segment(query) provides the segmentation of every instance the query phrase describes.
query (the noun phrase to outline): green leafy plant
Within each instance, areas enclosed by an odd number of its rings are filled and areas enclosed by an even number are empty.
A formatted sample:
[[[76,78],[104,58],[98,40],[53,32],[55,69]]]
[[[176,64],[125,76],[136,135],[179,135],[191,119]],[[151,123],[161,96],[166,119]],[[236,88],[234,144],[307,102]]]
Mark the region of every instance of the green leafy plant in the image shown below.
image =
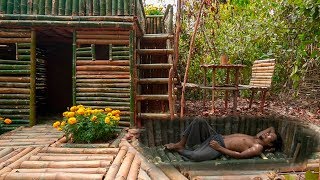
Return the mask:
[[[148,15],[161,15],[165,14],[163,12],[163,8],[158,6],[152,5],[149,5],[145,6],[145,14]]]
[[[64,131],[67,138],[71,137],[72,141],[76,143],[83,143],[102,142],[107,141],[115,137],[116,133],[116,129],[117,129],[120,118],[120,110],[112,110],[111,108],[99,109],[92,109],[89,107],[84,107],[83,105],[73,106],[67,111],[63,113],[63,121],[56,121],[52,126],[60,131]]]

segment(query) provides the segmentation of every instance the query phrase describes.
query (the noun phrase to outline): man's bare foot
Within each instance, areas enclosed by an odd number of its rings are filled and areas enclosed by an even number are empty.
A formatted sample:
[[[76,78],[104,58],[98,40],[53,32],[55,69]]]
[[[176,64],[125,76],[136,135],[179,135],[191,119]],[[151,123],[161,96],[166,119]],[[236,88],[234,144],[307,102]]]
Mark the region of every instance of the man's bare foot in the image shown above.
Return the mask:
[[[174,150],[179,152],[183,150],[184,148],[184,146],[179,143],[171,143],[163,145],[169,150]]]

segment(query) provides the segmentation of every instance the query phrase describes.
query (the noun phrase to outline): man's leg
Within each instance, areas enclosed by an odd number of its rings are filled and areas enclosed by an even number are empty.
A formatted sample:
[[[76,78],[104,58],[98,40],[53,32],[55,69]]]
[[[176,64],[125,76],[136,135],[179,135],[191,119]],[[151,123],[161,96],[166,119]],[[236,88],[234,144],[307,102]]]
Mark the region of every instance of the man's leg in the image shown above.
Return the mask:
[[[169,149],[178,150],[178,151],[185,148],[185,145],[189,146],[187,147],[192,147],[200,144],[207,140],[212,134],[215,134],[215,132],[210,126],[206,120],[198,118],[195,118],[190,124],[182,134],[182,138],[181,139],[178,143],[174,143],[166,144],[165,146]]]
[[[209,143],[211,140],[211,138],[208,138],[207,140],[200,145],[200,147],[199,147],[193,151],[184,149],[178,152],[182,155],[188,158],[193,161],[200,161],[211,160],[216,158],[220,156],[221,154],[221,153],[217,151],[210,147]]]

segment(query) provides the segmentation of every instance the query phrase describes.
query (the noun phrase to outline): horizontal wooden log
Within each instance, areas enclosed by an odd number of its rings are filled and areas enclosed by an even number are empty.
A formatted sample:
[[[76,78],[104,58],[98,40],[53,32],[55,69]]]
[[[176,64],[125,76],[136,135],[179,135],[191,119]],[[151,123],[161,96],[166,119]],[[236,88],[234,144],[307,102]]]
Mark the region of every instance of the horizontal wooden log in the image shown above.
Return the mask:
[[[273,76],[273,72],[253,72],[252,75],[252,77],[257,76]]]
[[[275,59],[267,59],[263,60],[258,60],[254,61],[254,64],[265,63],[271,63],[269,62],[274,63],[275,61]]]
[[[11,172],[28,173],[43,173],[47,172],[56,173],[60,172],[69,173],[89,174],[103,174],[108,170],[105,168],[50,168],[32,169],[23,169],[19,168],[21,169],[15,169]]]
[[[81,174],[77,173],[59,172],[51,172],[39,173],[35,172],[27,173],[14,172],[6,175],[4,178],[9,179],[22,179],[26,180],[43,179],[83,179],[100,180],[103,178],[103,174]]]
[[[103,60],[87,61],[83,60],[81,61],[77,61],[76,64],[78,66],[96,65],[106,65],[121,66],[127,66],[129,65],[129,61],[115,61],[107,60]]]
[[[137,53],[142,54],[158,55],[162,55],[173,54],[174,50],[173,52],[173,49],[141,49],[137,50]]]
[[[76,69],[78,71],[129,71],[129,67],[123,66],[101,66],[103,65],[97,66],[92,66],[86,65],[88,66],[77,66]]]
[[[76,88],[76,92],[78,93],[79,91],[79,93],[84,92],[106,92],[104,93],[116,92],[121,93],[126,92],[130,92],[130,89],[126,88]]]
[[[136,100],[142,101],[143,100],[168,100],[169,96],[167,95],[136,95]]]
[[[139,118],[144,119],[170,119],[170,114],[168,113],[140,113],[139,116]]]
[[[14,150],[0,158],[0,162],[4,162],[13,157],[19,153],[23,150],[25,149],[25,147],[23,148],[16,148],[8,147],[6,148],[10,148],[14,149]]]
[[[130,58],[127,54],[127,56],[117,56],[113,55],[112,58],[112,60],[128,60]]]
[[[76,82],[79,83],[128,83],[131,81],[128,79],[77,79]]]
[[[3,99],[29,99],[30,95],[28,94],[0,94],[0,98]]]
[[[127,45],[129,44],[129,40],[109,40],[93,39],[77,39],[77,44],[100,44],[104,45],[106,44],[121,45]]]
[[[17,50],[18,54],[23,54],[30,55],[30,49],[19,49]]]
[[[39,155],[31,156],[29,159],[29,160],[34,161],[84,161],[89,160],[87,161],[96,160],[104,160],[111,161],[114,159],[115,155],[109,155],[105,154],[107,155],[98,155],[92,156],[94,155],[86,156],[81,156],[83,155],[75,156],[62,155],[56,156],[37,156]]]
[[[79,97],[98,97],[96,98],[103,97],[110,97],[125,98],[130,98],[130,94],[128,93],[97,93],[94,92],[90,93],[78,93],[76,94],[78,98]]]
[[[130,106],[130,102],[118,102],[102,101],[78,101],[77,99],[77,103],[79,104],[86,105],[91,105],[93,104],[103,106]]]
[[[7,94],[30,94],[30,90],[29,89],[17,88],[1,88],[0,86],[0,93]]]
[[[18,43],[17,45],[18,49],[27,48],[25,49],[30,49],[31,45],[31,43]],[[12,30],[11,28],[10,30]]]
[[[128,88],[130,87],[130,83],[102,83],[104,84],[96,83],[77,83],[76,87],[92,88]]]
[[[109,30],[103,31],[99,30],[95,31],[93,30],[91,31],[77,31],[77,35],[130,35],[130,32],[128,31],[113,31]]]
[[[6,166],[13,163],[23,156],[27,154],[33,150],[35,148],[29,147],[26,148],[15,155],[9,159],[5,161],[0,163],[0,169],[1,169]]]
[[[274,71],[272,70],[274,70],[274,66],[263,66],[261,67],[252,67],[252,71],[254,72],[257,71],[264,72],[270,70]]]
[[[67,154],[65,153],[72,154],[107,154],[114,154],[118,153],[119,148],[58,148],[46,147],[41,150],[41,152],[47,152],[58,153]]]
[[[31,38],[31,34],[30,30],[29,32],[10,32],[0,31],[0,37],[6,37],[13,38],[17,37],[20,38],[24,37]]]
[[[110,146],[110,144],[108,143],[98,144],[94,143],[96,144],[85,144],[69,143],[65,143],[60,145],[62,146],[60,147],[73,148],[109,148]]]
[[[28,105],[30,101],[28,100],[24,100],[10,99],[0,99],[0,104],[9,105],[7,104],[12,105]]]
[[[4,149],[0,151],[0,158],[1,158],[7,155],[13,151],[14,151],[14,149],[9,147],[8,147],[4,148]]]
[[[16,83],[4,82],[0,82],[0,87],[4,87],[17,88],[28,88],[30,87],[30,83]]]
[[[116,109],[122,111],[130,111],[130,107],[126,106],[108,106],[109,108]],[[105,106],[101,106],[91,105],[89,106],[94,109],[105,108]],[[123,118],[122,116],[121,118]]]
[[[31,142],[26,142],[22,141],[18,142],[19,141],[11,142],[1,142],[3,146],[9,147],[16,146],[23,146],[38,145],[44,145],[42,146],[48,145],[54,142],[56,140],[50,140],[52,141],[47,140],[47,141]]]
[[[80,102],[81,101],[100,101],[115,102],[129,102],[130,100],[130,98],[122,98],[106,97],[76,97],[76,100]]]
[[[0,113],[4,116],[6,114],[10,114],[15,113],[19,114],[17,113],[22,114],[29,114],[29,111],[31,110],[27,109],[0,109]]]
[[[112,71],[77,71],[76,73],[77,77],[79,75],[130,75],[130,73],[128,72]],[[103,76],[101,77],[105,77],[107,76]]]
[[[75,168],[96,168],[105,167],[109,165],[110,165],[111,161],[103,160],[95,160],[87,161],[89,160],[83,161],[32,161],[28,160],[30,161],[25,161],[21,163],[20,168],[30,169],[33,168],[70,168],[68,167]]]
[[[58,27],[56,26],[63,27],[76,27],[87,28],[92,27],[90,28],[96,27],[100,27],[107,28],[111,30],[132,29],[133,27],[133,23],[131,22],[122,22],[102,21],[97,22],[93,21],[52,21],[54,20],[46,21],[26,20],[1,20],[0,23],[1,26],[11,26],[18,25],[22,27],[40,26],[53,27]],[[1,42],[11,43],[20,42],[31,42],[31,38],[15,38],[16,39],[15,41],[10,38],[0,38],[2,39],[6,39],[9,41],[3,41],[5,40],[0,41]],[[98,44],[89,42],[87,43],[83,43],[86,44]],[[114,44],[112,43],[105,43],[108,44]],[[18,41],[18,39],[22,39],[20,40]]]
[[[4,44],[13,43],[20,43],[27,42],[31,42],[31,38],[0,38],[0,43],[6,43]],[[1,22],[0,24],[2,24]]]
[[[138,81],[139,84],[167,84],[169,80],[168,78],[140,78]]]
[[[28,75],[30,74],[30,70],[0,70],[0,75],[16,75],[14,74],[21,75]]]
[[[30,61],[30,57],[32,56],[28,55],[17,55],[17,59],[19,60],[26,61]]]
[[[0,68],[0,70],[30,70],[30,65],[1,65]]]
[[[142,69],[170,69],[172,66],[172,64],[139,64],[138,63],[137,68]]]
[[[112,56],[129,56],[129,51],[113,51],[112,54]]]
[[[77,34],[77,39],[103,39],[108,40],[106,39],[112,40],[116,40],[114,39],[121,40],[128,40],[129,38],[129,36],[127,35],[121,35],[117,34],[109,35],[87,35]]]
[[[15,64],[22,65],[30,65],[30,62],[26,61],[12,60],[0,60],[0,64],[6,64],[17,65]]]
[[[258,67],[272,67],[276,64],[274,63],[259,63],[257,64],[253,64],[252,68],[253,66],[253,68]]]
[[[81,74],[77,73],[77,79],[129,79],[130,77],[131,76],[127,73],[123,75],[111,75],[113,74],[107,75],[94,75],[90,74],[92,75]]]
[[[79,57],[92,57],[92,51],[91,50],[89,51],[76,51],[76,55]]]

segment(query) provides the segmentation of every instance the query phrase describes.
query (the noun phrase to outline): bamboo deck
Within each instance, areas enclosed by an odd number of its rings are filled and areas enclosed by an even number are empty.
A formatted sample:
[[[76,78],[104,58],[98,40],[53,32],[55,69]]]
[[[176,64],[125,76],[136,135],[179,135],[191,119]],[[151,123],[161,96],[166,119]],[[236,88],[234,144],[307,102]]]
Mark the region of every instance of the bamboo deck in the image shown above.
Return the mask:
[[[251,179],[255,178],[264,179],[269,179],[274,176],[280,176],[269,171],[253,169],[248,171],[242,171],[235,169],[230,170],[216,169],[217,166],[209,168],[207,162],[197,163],[193,163],[200,165],[195,168],[192,166],[181,166],[178,164],[184,160],[178,155],[171,152],[172,156],[158,147],[147,148],[143,146],[136,140],[131,141],[131,144],[122,137],[126,137],[125,131],[114,142],[99,144],[76,144],[66,143],[62,133],[54,130],[50,125],[38,125],[31,128],[25,127],[21,127],[7,133],[0,135],[0,179],[93,179],[140,179],[144,180],[155,179],[198,179],[235,179]],[[304,164],[282,168],[280,172],[287,173],[309,171],[315,171],[319,172],[319,163],[320,153],[317,153],[314,159],[310,159]],[[150,160],[150,156],[144,152],[146,149],[163,156],[168,155],[167,159],[153,155],[153,160]],[[217,160],[215,164],[220,164]],[[200,168],[206,166],[207,168]]]

